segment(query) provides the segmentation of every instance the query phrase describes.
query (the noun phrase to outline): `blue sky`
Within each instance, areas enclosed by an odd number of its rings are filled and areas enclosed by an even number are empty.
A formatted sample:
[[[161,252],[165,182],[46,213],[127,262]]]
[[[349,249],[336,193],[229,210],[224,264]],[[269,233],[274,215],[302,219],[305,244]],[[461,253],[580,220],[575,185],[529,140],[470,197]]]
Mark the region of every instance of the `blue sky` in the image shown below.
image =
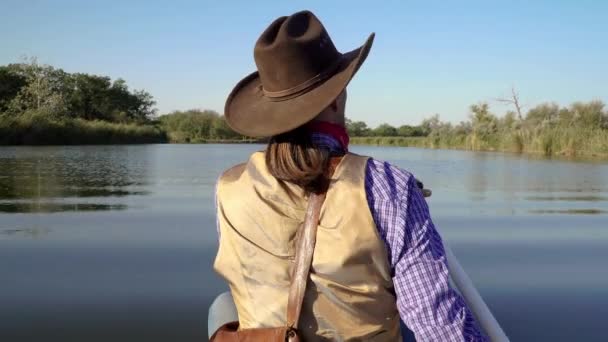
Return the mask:
[[[508,95],[512,85],[519,90],[522,101],[529,106],[548,101],[566,105],[574,101],[598,99],[608,102],[608,1],[573,0],[569,1],[337,1],[130,1],[2,0],[0,11],[0,64],[19,62],[24,55],[38,57],[39,61],[72,72],[83,72],[124,78],[131,87],[148,91],[156,98],[159,114],[178,109],[207,108],[222,112],[225,98],[235,83],[255,68],[252,51],[255,39],[274,18],[309,8],[322,20],[339,50],[345,52],[359,46],[371,32],[376,32],[376,40],[367,61],[349,87],[348,117],[355,120],[363,120],[374,126],[385,121],[394,125],[419,123],[423,118],[438,112],[443,119],[455,122],[468,118],[468,105],[482,101],[489,101],[493,110],[501,115],[507,108],[492,101],[497,97]]]

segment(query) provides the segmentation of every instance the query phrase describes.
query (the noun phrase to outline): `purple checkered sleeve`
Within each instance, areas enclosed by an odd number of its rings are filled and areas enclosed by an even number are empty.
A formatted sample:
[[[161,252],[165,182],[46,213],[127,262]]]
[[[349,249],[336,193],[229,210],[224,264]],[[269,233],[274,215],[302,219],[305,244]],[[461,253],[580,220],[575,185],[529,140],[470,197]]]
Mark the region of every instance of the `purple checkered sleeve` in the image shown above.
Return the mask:
[[[428,206],[412,174],[384,162],[369,159],[366,171],[365,186],[368,203],[379,233],[387,248],[397,299],[397,305],[401,318],[414,333],[418,341],[482,341],[486,340],[462,297],[450,287],[448,267],[441,237],[435,228],[430,216]]]

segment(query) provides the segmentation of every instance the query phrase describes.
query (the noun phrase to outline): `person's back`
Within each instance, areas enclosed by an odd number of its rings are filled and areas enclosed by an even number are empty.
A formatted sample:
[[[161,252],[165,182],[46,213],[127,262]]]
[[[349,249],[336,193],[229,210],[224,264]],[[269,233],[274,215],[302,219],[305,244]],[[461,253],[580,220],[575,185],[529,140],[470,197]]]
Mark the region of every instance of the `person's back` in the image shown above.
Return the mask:
[[[224,172],[218,181],[217,194],[219,248],[214,267],[227,280],[238,311],[240,329],[285,326],[287,302],[296,243],[304,219],[308,194],[326,192],[326,198],[321,211],[309,279],[297,329],[307,341],[395,341],[401,338],[399,319],[403,319],[419,340],[451,341],[484,339],[464,301],[449,285],[447,266],[441,240],[432,223],[420,188],[412,175],[393,166],[347,152],[348,138],[344,126],[345,88],[368,55],[374,35],[360,48],[346,54],[338,53],[323,26],[313,14],[305,11],[277,19],[262,35],[256,44],[255,53],[258,71],[239,83],[228,98],[225,113],[228,124],[243,135],[271,137],[267,149],[253,154],[248,161]]]
[[[369,210],[361,210],[367,206],[364,181],[367,158],[346,153],[333,173],[321,213],[310,279],[307,286],[299,327],[306,341],[312,341],[314,337],[336,340],[360,339],[378,341],[394,341],[399,339],[399,319],[386,249],[378,234]],[[238,310],[240,327],[251,328],[279,326],[284,325],[291,270],[295,254],[294,245],[296,234],[303,221],[306,204],[306,194],[301,187],[275,179],[267,170],[263,151],[253,154],[248,163],[229,169],[220,179],[217,190],[219,220],[221,241],[215,264],[217,270],[229,283]]]

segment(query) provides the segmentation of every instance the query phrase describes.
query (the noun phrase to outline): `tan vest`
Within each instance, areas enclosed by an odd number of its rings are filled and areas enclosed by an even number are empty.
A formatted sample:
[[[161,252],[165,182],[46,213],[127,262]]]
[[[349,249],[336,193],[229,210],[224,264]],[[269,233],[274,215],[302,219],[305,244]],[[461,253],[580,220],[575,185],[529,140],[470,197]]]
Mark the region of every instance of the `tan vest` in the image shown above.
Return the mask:
[[[367,203],[364,185],[367,158],[348,153],[336,168],[321,213],[310,278],[306,290],[299,327],[306,341],[401,341],[399,318],[385,245],[378,234]],[[291,269],[295,253],[294,246],[296,232],[303,222],[307,201],[301,188],[274,178],[267,170],[263,151],[252,154],[248,163],[238,165],[226,171],[220,178],[217,190],[220,243],[214,268],[229,284],[237,309],[241,328],[272,327],[286,325],[286,311]]]

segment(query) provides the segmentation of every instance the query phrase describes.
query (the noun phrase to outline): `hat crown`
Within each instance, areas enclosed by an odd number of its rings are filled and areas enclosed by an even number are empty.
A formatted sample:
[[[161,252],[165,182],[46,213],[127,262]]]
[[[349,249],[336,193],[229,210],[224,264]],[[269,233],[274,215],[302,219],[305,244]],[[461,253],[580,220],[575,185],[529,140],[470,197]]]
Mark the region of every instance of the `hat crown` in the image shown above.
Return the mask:
[[[280,17],[276,20],[265,30],[257,41],[254,48],[254,56],[262,86],[266,92],[281,92],[293,89],[306,83],[331,69],[339,62],[342,55],[338,52],[329,35],[318,18],[311,11],[302,11],[289,16]]]

